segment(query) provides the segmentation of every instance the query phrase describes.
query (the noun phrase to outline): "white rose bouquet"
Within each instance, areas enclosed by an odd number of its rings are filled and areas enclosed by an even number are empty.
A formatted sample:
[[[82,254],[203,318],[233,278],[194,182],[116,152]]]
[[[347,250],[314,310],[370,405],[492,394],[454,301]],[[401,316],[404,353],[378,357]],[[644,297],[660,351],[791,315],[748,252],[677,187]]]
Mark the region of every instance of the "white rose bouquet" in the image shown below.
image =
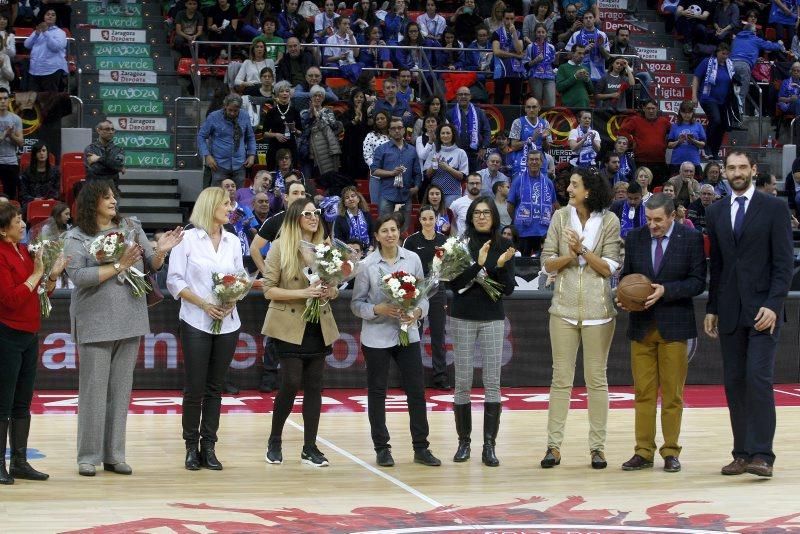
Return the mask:
[[[243,299],[248,293],[254,282],[247,273],[243,271],[238,273],[212,273],[212,294],[221,306],[226,307],[232,307],[238,301]],[[220,334],[222,323],[222,319],[213,319],[211,327],[211,334]]]
[[[356,252],[340,240],[335,239],[330,243],[315,244],[301,240],[301,253],[306,265],[311,269],[311,274],[306,274],[311,284],[320,281],[323,286],[330,287],[337,287],[347,280],[355,276],[357,263],[352,260]],[[327,300],[324,304],[319,297],[308,298],[302,317],[306,322],[319,323],[321,306],[327,305]]]
[[[41,316],[47,318],[50,314],[52,310],[52,305],[46,290],[47,280],[56,261],[63,252],[64,246],[64,240],[59,238],[50,240],[42,238],[40,234],[35,240],[28,245],[29,252],[34,255],[40,250],[42,250],[42,259],[44,267],[44,275],[41,280],[37,291],[40,303],[40,310]]]
[[[432,276],[441,281],[450,281],[457,277],[475,263],[468,249],[468,239],[450,236],[442,246],[436,248],[431,268]],[[482,269],[472,281],[458,292],[464,292],[475,283],[479,284],[493,301],[497,301],[502,294],[503,285],[487,276],[486,270]]]
[[[125,252],[128,246],[132,246],[136,243],[131,240],[126,240],[125,236],[122,232],[116,231],[99,236],[89,243],[87,247],[88,251],[100,264],[117,263]],[[132,294],[137,297],[144,297],[152,288],[144,273],[132,266],[117,274],[119,281],[130,283]]]
[[[407,315],[411,315],[411,311],[417,307],[419,301],[427,296],[436,286],[436,280],[432,278],[424,279],[419,279],[413,275],[402,271],[397,271],[392,273],[382,275],[381,282],[381,290],[390,303],[401,308]],[[408,328],[412,325],[402,321],[400,325],[399,342],[401,346],[409,346]]]

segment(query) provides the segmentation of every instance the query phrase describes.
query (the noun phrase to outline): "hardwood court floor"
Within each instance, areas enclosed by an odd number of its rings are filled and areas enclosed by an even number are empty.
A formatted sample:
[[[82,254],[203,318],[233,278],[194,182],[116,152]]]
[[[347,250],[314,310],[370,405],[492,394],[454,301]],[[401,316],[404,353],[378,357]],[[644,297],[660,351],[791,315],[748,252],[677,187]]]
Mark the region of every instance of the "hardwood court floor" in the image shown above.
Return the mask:
[[[768,480],[749,475],[722,477],[718,469],[729,460],[730,438],[727,410],[721,407],[686,408],[684,415],[682,473],[666,474],[659,459],[654,469],[625,473],[618,467],[633,454],[633,411],[628,407],[611,409],[607,447],[608,470],[590,470],[586,440],[588,429],[585,409],[573,409],[569,418],[561,466],[547,471],[538,467],[545,448],[546,404],[529,409],[508,409],[503,412],[497,452],[502,466],[488,469],[480,463],[481,404],[474,403],[473,459],[463,465],[451,462],[456,443],[452,412],[430,411],[431,449],[444,463],[438,469],[413,464],[406,413],[398,410],[388,415],[396,467],[385,469],[375,467],[366,414],[352,410],[329,411],[321,417],[319,446],[331,462],[331,467],[314,469],[300,464],[302,415],[292,414],[284,432],[284,465],[267,465],[263,458],[270,415],[265,413],[224,413],[217,452],[226,469],[221,472],[185,472],[178,411],[168,408],[157,414],[131,414],[128,423],[128,460],[135,473],[129,477],[99,471],[95,478],[78,477],[74,463],[76,416],[71,413],[34,415],[30,446],[45,456],[32,463],[52,476],[46,483],[19,481],[13,486],[0,486],[0,532],[192,533],[285,532],[560,532],[800,532],[800,456],[795,452],[800,438],[798,397],[792,405],[779,407],[775,478]],[[800,395],[798,386],[783,386],[788,395]],[[582,405],[576,389],[576,405]]]

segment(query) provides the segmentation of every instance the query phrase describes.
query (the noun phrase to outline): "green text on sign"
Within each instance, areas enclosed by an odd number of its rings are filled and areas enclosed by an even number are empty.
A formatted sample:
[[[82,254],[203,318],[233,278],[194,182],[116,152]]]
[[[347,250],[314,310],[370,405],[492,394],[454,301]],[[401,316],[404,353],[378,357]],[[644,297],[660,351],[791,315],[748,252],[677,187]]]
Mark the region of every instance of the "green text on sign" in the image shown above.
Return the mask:
[[[103,109],[104,113],[109,114],[138,115],[160,115],[164,113],[164,103],[159,101],[113,100],[103,102]]]
[[[141,16],[125,17],[107,16],[90,16],[88,19],[88,23],[94,26],[113,29],[117,28],[134,29],[139,29],[143,28],[143,20]]]
[[[152,58],[130,57],[116,57],[112,58],[108,57],[98,57],[96,60],[96,68],[99,70],[120,69],[131,70],[154,70],[154,62]]]
[[[167,152],[161,152],[139,151],[136,152],[128,151],[125,157],[125,163],[126,167],[135,167],[174,168],[174,154]]]
[[[124,11],[120,5],[116,4],[109,4],[106,11],[108,15],[122,16]],[[85,4],[88,8],[87,13],[90,15],[100,15],[101,7],[99,3],[89,3]],[[129,2],[127,4],[127,8],[129,12],[133,12],[137,16],[142,16],[142,6]]]
[[[171,135],[167,134],[152,134],[146,133],[118,132],[114,137],[114,143],[118,146],[128,149],[160,149],[169,150],[171,142]]]
[[[125,43],[95,43],[93,46],[93,54],[97,57],[136,57],[149,58],[151,54],[150,45],[145,44]]]
[[[159,87],[138,87],[134,86],[128,87],[108,85],[100,85],[98,98],[106,100],[118,100],[122,99],[129,100],[160,100],[160,91]]]

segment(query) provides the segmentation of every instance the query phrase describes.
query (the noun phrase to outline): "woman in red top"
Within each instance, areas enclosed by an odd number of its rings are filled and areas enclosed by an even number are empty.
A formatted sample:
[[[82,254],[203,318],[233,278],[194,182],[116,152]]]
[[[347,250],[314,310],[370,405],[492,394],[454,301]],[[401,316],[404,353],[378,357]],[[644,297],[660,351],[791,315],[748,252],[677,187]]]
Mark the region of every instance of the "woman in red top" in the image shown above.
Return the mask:
[[[44,275],[44,268],[40,251],[32,259],[25,246],[20,244],[25,235],[26,226],[17,207],[9,203],[1,203],[0,208],[0,484],[14,484],[14,478],[32,480],[46,480],[49,475],[37,471],[27,463],[26,453],[30,424],[30,410],[38,357],[38,331],[40,327],[40,308],[37,290]],[[65,266],[65,261],[60,257],[46,278],[47,291],[52,291]],[[11,454],[9,473],[5,464],[6,441],[7,433],[10,438]]]

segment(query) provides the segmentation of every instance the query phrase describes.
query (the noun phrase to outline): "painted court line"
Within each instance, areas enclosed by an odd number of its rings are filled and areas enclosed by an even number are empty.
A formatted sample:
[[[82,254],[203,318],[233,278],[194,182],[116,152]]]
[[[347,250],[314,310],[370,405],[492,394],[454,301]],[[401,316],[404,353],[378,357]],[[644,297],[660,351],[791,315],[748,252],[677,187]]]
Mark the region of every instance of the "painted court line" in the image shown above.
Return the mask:
[[[442,504],[405,483],[373,466],[369,464],[342,448],[322,437],[318,436],[317,440],[328,448],[334,451],[376,475],[383,478],[398,487],[434,507],[442,507]],[[288,418],[287,423],[302,432],[304,427]]]
[[[782,393],[788,395],[799,397],[800,397],[800,394],[792,392],[790,392],[778,389],[774,389],[775,392]]]

